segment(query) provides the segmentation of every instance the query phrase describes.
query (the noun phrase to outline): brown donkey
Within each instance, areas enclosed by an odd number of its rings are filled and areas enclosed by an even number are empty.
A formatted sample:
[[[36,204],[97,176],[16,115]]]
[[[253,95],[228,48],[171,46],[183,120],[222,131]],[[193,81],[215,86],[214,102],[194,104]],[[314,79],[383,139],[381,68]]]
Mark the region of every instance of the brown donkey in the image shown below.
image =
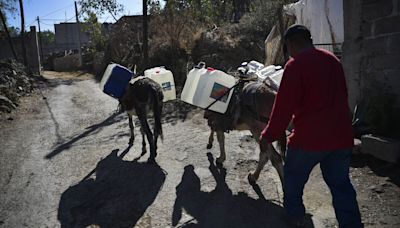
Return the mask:
[[[164,98],[161,86],[150,78],[141,76],[132,80],[128,85],[123,96],[119,99],[120,105],[120,111],[126,111],[128,115],[130,131],[131,137],[130,135],[129,145],[133,145],[134,139],[134,124],[132,120],[132,115],[137,115],[141,125],[142,143],[142,155],[146,154],[146,144],[144,135],[146,135],[150,148],[150,153],[149,162],[155,162],[155,158],[157,155],[157,142],[159,135],[163,140],[162,126],[161,122],[163,103],[163,98]],[[147,120],[147,114],[151,108],[153,112],[154,122],[154,128],[152,133]]]
[[[224,133],[230,130],[250,130],[254,138],[258,141],[262,131],[266,125],[272,110],[276,93],[269,85],[259,82],[250,82],[244,86],[243,91],[235,91],[239,96],[232,96],[231,104],[226,114],[221,114],[210,111],[205,111],[205,116],[208,120],[208,125],[212,128],[207,147],[208,149],[212,148],[214,131],[216,133],[220,148],[220,156],[216,159],[217,164],[222,165],[226,158],[224,139],[225,138]],[[260,150],[258,166],[254,172],[249,174],[248,178],[250,183],[255,183],[259,177],[261,171],[270,158],[271,161],[278,173],[282,184],[283,182],[283,160],[286,149],[286,136],[284,132],[277,142],[277,149],[271,144],[262,143],[260,146]]]

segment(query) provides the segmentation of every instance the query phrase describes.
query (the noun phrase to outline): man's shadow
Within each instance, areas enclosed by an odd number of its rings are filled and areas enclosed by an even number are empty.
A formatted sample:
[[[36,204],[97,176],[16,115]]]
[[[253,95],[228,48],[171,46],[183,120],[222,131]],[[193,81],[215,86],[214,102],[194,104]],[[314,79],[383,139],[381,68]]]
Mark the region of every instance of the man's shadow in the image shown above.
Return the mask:
[[[86,227],[92,225],[97,225],[101,227],[133,227],[142,216],[147,208],[153,203],[165,180],[166,175],[158,165],[146,163],[140,163],[136,160],[132,162],[122,160],[122,158],[130,148],[118,155],[118,150],[114,150],[105,158],[101,160],[90,174],[95,173],[96,178],[90,178],[89,174],[79,183],[70,187],[62,194],[59,205],[58,212],[58,219],[61,223],[61,227]]]
[[[172,216],[172,225],[175,226],[181,223],[180,227],[284,227],[290,227],[284,219],[284,208],[267,200],[262,196],[258,199],[252,198],[242,191],[234,195],[225,181],[226,173],[225,169],[218,169],[214,164],[214,159],[210,153],[207,154],[210,164],[209,168],[216,182],[216,188],[210,192],[205,192],[200,190],[200,180],[194,171],[192,164],[185,167],[181,182],[176,188],[176,199]],[[194,218],[187,221],[181,221],[183,210]],[[306,227],[314,227],[309,215],[306,220]]]

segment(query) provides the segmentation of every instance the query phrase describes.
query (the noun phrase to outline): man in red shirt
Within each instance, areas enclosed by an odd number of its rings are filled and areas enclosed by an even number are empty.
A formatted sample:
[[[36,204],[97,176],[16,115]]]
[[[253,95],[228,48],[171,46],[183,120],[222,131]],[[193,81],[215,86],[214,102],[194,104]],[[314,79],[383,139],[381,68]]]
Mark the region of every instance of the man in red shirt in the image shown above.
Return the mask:
[[[353,136],[347,98],[347,91],[344,73],[340,61],[332,54],[322,49],[318,49],[313,46],[310,32],[305,26],[295,25],[288,28],[284,36],[285,44],[291,56],[290,60],[286,63],[284,73],[269,122],[261,135],[260,140],[265,140],[270,143],[276,140],[285,130],[292,119],[294,127],[288,141],[288,148],[285,159],[284,172],[284,206],[290,220],[297,226],[302,226],[304,222],[305,210],[302,199],[304,186],[308,179],[310,172],[319,163],[325,181],[331,191],[336,217],[340,227],[349,227],[354,228],[363,227],[356,198],[356,193],[349,179],[349,167],[353,144]]]

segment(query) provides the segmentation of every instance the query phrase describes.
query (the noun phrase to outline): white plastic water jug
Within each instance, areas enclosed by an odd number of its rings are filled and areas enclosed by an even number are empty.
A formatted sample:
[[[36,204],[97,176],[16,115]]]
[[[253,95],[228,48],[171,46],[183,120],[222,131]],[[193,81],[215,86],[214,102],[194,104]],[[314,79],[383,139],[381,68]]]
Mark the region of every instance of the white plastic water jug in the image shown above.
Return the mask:
[[[270,82],[272,87],[277,91],[279,88],[282,78],[284,70],[282,69],[281,69],[277,71],[267,77],[267,80]]]
[[[189,71],[181,94],[181,100],[187,103],[192,104],[193,104],[194,96],[195,93],[200,79],[200,76],[206,73],[207,69],[206,69],[203,67],[196,67]]]
[[[233,89],[229,91],[236,83],[236,79],[232,76],[227,74],[222,71],[210,68],[204,69],[194,69],[189,72],[188,77],[187,83],[185,83],[184,89],[185,93],[182,93],[181,99],[186,102],[204,109],[209,107],[209,110],[215,111],[221,113],[225,113],[229,104],[233,91]],[[217,101],[213,104],[211,104],[215,101]],[[218,101],[215,100],[219,99]]]
[[[261,63],[254,60],[250,61],[247,65],[247,67],[249,68],[249,72],[250,71],[256,72],[262,69],[263,67],[264,69],[264,64]]]
[[[154,68],[148,69],[144,71],[144,76],[150,78],[159,84],[160,84],[163,90],[164,97],[163,102],[176,99],[176,91],[175,87],[174,78],[172,72],[168,70],[163,67],[156,67]]]
[[[268,66],[267,66],[263,68],[256,72],[256,74],[258,77],[258,81],[262,81],[261,82],[265,80],[269,75],[271,75],[276,72],[276,66],[274,65],[270,65]]]

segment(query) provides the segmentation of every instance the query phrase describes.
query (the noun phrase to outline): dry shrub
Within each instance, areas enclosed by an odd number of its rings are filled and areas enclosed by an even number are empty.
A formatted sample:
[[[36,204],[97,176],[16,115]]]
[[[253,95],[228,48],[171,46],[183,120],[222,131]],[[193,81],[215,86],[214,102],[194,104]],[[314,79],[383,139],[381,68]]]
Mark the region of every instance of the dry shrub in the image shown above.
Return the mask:
[[[195,44],[196,39],[205,31],[205,26],[203,23],[193,20],[192,14],[190,10],[178,10],[171,12],[166,10],[156,14],[152,15],[149,28],[150,37],[149,44],[149,60],[150,66],[164,66],[172,71],[174,75],[176,83],[178,86],[183,84],[185,80],[188,66],[188,62],[190,62],[190,54]]]

